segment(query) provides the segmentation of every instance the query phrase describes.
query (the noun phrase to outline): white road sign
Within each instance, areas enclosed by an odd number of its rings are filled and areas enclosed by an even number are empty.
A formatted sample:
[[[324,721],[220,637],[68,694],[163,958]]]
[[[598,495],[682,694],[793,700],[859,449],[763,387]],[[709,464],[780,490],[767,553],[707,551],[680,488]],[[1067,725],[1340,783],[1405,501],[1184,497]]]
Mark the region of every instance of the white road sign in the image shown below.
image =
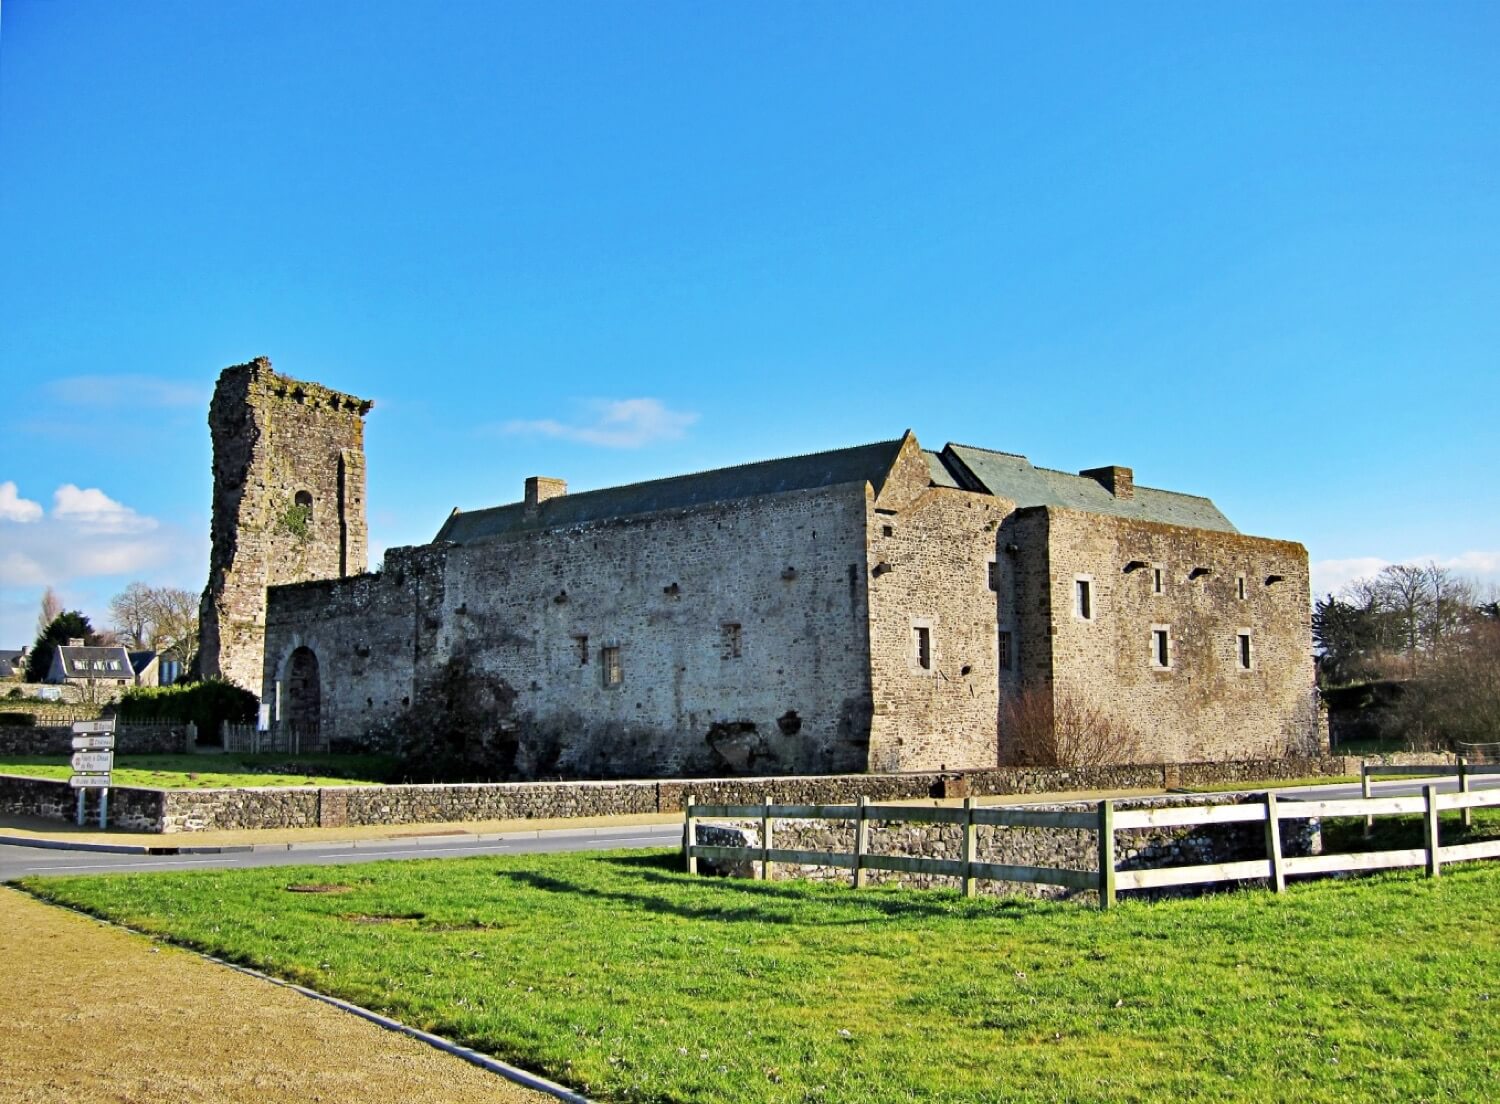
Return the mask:
[[[115,737],[111,735],[93,735],[91,736],[75,736],[72,740],[72,748],[76,751],[113,749],[115,745]]]
[[[74,771],[81,772],[109,772],[112,768],[113,752],[107,751],[83,751],[75,752],[71,759],[71,764]]]
[[[75,734],[104,733],[111,733],[115,731],[115,720],[112,716],[93,721],[79,721],[73,723],[72,730]]]
[[[75,774],[70,778],[70,783],[73,788],[108,788],[110,784],[110,774]]]

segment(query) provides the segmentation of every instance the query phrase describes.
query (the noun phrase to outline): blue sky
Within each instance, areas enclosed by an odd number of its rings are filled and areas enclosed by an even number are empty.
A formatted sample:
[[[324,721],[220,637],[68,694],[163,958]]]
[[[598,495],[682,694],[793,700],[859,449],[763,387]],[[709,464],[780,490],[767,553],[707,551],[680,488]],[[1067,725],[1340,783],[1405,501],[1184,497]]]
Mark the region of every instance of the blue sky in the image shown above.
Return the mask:
[[[372,546],[429,540],[449,510],[516,500],[526,474],[558,475],[580,489],[897,436],[909,427],[931,448],[950,440],[1019,452],[1050,468],[1133,465],[1139,483],[1211,495],[1242,531],[1303,541],[1324,588],[1385,562],[1428,556],[1499,581],[1500,388],[1500,5],[1482,4],[1089,5],[248,2],[118,4],[8,0],[0,22],[0,647],[28,642],[44,585],[104,623],[108,598],[133,578],[200,589],[206,574],[209,490],[208,394],[220,368],[264,354],[282,371],[376,400],[366,425]]]

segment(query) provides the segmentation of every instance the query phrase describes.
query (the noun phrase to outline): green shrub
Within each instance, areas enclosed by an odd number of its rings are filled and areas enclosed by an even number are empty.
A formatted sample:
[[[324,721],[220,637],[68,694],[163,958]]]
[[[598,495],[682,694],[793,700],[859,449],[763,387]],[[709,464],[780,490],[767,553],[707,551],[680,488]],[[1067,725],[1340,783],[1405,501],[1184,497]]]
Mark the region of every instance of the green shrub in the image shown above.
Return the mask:
[[[222,721],[238,724],[254,722],[259,699],[253,694],[227,681],[212,679],[200,682],[163,687],[140,687],[127,690],[119,702],[118,715],[122,723],[157,721],[193,722],[201,735],[207,736],[217,732]]]
[[[20,687],[13,687],[6,696],[9,700],[19,700],[24,698],[24,695]]]
[[[17,712],[0,712],[0,725],[27,727],[35,726],[35,718],[33,714]]]

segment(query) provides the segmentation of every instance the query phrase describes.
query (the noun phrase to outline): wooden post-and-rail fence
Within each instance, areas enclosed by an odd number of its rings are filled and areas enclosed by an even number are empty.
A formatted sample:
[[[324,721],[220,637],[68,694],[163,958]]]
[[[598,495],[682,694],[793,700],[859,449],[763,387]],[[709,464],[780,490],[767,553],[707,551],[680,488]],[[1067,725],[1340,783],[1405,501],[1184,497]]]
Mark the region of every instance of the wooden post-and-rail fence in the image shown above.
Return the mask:
[[[1417,866],[1436,878],[1445,863],[1500,857],[1500,839],[1448,846],[1440,844],[1439,813],[1500,806],[1500,789],[1441,794],[1429,783],[1420,796],[1287,801],[1267,792],[1259,802],[1120,810],[1108,799],[1079,810],[1047,810],[1017,806],[978,806],[971,797],[960,807],[874,805],[862,797],[856,805],[775,804],[698,804],[691,795],[686,799],[683,848],[687,872],[697,874],[699,858],[756,864],[758,878],[769,879],[776,863],[848,869],[854,889],[866,886],[868,870],[955,877],[966,896],[975,896],[980,880],[1023,882],[1097,891],[1101,909],[1114,905],[1119,891],[1264,878],[1275,892],[1284,891],[1287,876]],[[1229,824],[1263,823],[1267,855],[1260,859],[1148,869],[1118,870],[1114,834],[1123,830]],[[1283,854],[1280,824],[1285,820],[1422,814],[1425,835],[1421,848],[1290,857]],[[978,827],[1082,830],[1097,833],[1097,866],[1087,870],[983,862],[976,857]],[[961,858],[945,859],[872,853],[868,847],[871,821],[950,824],[963,828]],[[773,832],[781,820],[816,820],[854,824],[854,852],[800,850],[774,847]],[[760,846],[728,846],[696,842],[699,823],[717,820],[760,821]]]

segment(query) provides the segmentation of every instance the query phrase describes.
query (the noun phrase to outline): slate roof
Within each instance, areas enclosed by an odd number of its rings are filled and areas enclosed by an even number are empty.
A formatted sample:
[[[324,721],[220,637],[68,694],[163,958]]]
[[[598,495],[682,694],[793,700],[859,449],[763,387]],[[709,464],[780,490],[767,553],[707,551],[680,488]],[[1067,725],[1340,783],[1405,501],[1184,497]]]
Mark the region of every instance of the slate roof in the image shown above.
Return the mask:
[[[76,646],[60,645],[55,648],[54,670],[60,661],[63,666],[63,674],[70,678],[134,678],[134,672],[127,650],[122,646]],[[102,668],[95,667],[95,663],[104,663]],[[111,669],[111,662],[117,665]]]
[[[879,488],[896,459],[902,440],[895,440],[749,464],[611,488],[559,496],[540,503],[535,513],[529,517],[522,502],[450,515],[434,539],[461,544],[500,535],[581,525],[606,520],[764,495],[868,481]]]
[[[26,653],[20,650],[0,649],[0,676],[7,675],[24,667]]]
[[[1228,532],[1238,531],[1209,498],[1135,485],[1133,498],[1119,499],[1094,478],[1034,466],[1024,456],[950,443],[941,454],[929,454],[930,467],[935,459],[957,485],[988,492],[1015,502],[1018,507],[1055,506],[1144,521]]]
[[[149,650],[130,651],[128,655],[134,674],[138,676],[157,658],[157,652]]]
[[[903,440],[898,439],[848,448],[760,462],[593,491],[566,494],[542,501],[530,514],[521,502],[465,512],[454,510],[434,539],[460,544],[506,535],[562,528],[749,497],[869,481],[878,491],[896,459]],[[1094,478],[1034,466],[1022,455],[951,444],[940,452],[924,451],[933,486],[987,493],[1014,501],[1018,507],[1056,506],[1146,521],[1229,532],[1238,531],[1208,498],[1135,485],[1133,498],[1119,500]]]

